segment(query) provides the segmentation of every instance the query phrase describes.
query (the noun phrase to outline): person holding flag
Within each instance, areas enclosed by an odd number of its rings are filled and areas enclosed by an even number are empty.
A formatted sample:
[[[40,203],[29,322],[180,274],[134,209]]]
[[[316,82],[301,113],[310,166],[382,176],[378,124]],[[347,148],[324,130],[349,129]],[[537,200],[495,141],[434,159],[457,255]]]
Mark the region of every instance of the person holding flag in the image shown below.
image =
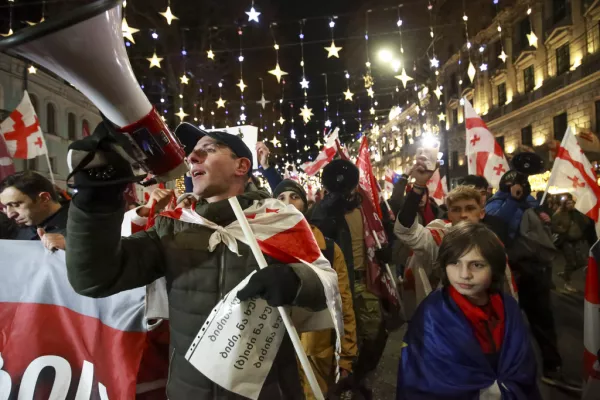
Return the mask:
[[[210,227],[180,220],[182,209],[158,215],[153,228],[121,239],[121,224],[124,212],[123,195],[125,177],[133,176],[130,164],[114,152],[105,152],[111,166],[73,171],[75,184],[78,189],[69,212],[69,232],[66,259],[70,282],[76,292],[89,297],[102,297],[152,283],[158,278],[166,276],[168,291],[171,345],[170,374],[167,386],[167,395],[172,400],[228,398],[239,399],[243,397],[218,386],[197,370],[186,358],[185,354],[216,304],[251,273],[257,270],[257,262],[246,244],[238,243],[238,256],[222,241],[210,247],[208,243],[214,232]],[[224,132],[206,132],[184,122],[174,132],[186,148],[195,193],[202,199],[196,206],[195,212],[201,221],[208,220],[212,225],[227,226],[237,220],[228,198],[235,196],[245,210],[269,195],[262,191],[247,191],[247,182],[252,169],[252,153],[240,137]],[[337,290],[337,279],[332,268],[324,269],[319,276],[310,265],[298,264],[290,265],[269,257],[270,265],[254,273],[247,284],[236,296],[242,301],[257,297],[265,299],[270,306],[294,305],[314,311],[325,310],[332,290]],[[286,334],[261,389],[259,399],[304,399],[292,343]],[[93,135],[70,146],[88,150],[99,137],[106,137],[107,126],[100,123]],[[305,243],[304,250],[313,249],[314,238],[310,232],[298,231]],[[328,278],[326,290],[322,280]],[[104,186],[98,188],[99,179]]]

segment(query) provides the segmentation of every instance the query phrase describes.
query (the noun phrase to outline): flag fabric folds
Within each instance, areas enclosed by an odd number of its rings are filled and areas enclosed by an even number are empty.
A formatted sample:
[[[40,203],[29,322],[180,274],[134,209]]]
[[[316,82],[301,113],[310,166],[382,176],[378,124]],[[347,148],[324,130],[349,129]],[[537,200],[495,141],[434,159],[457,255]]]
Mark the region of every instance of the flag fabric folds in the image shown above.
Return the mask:
[[[13,158],[24,159],[30,159],[42,155],[47,154],[47,147],[40,125],[38,118],[27,91],[24,91],[23,98],[15,110],[12,111],[8,118],[3,121],[0,125],[0,132],[3,136],[10,154]]]

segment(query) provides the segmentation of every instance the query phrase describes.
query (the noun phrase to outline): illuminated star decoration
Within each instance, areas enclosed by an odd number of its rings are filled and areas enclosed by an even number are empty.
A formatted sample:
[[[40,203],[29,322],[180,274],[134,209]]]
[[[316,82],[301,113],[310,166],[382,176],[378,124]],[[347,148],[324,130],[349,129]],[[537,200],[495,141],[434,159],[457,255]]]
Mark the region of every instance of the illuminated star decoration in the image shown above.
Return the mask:
[[[370,109],[370,114],[373,115],[375,114],[375,110],[372,106]]]
[[[243,93],[245,89],[248,86],[244,83],[243,79],[240,79],[239,83],[235,86],[238,86],[239,87],[241,92]]]
[[[179,110],[179,112],[175,114],[177,116],[183,121],[186,116],[187,118],[188,114],[183,111],[182,107],[180,107]]]
[[[405,68],[402,68],[402,74],[394,77],[399,80],[403,83],[404,88],[406,89],[407,82],[413,80],[413,78],[407,75],[406,72]]]
[[[45,17],[43,15],[41,19],[39,22],[26,21],[26,23],[30,26],[34,26],[45,21]]]
[[[245,122],[247,118],[245,114],[243,113],[241,113],[240,116],[240,120],[241,122]]]
[[[370,74],[366,74],[363,78],[365,83],[365,88],[370,88],[374,83],[373,78]]]
[[[349,87],[345,93],[344,91],[345,99],[346,100],[351,101],[353,100],[353,96],[354,94],[350,91]]]
[[[281,115],[278,121],[279,123],[279,124],[283,125],[285,122],[285,120]]]
[[[164,59],[162,58],[157,57],[156,53],[155,51],[152,57],[153,58],[147,58],[147,59],[150,63],[150,68],[157,67],[157,68],[161,68],[160,62]]]
[[[480,71],[487,71],[488,67],[489,66],[485,63],[482,63],[480,66]]]
[[[248,16],[248,22],[254,21],[258,23],[259,21],[258,17],[259,17],[261,13],[256,11],[254,7],[251,7],[250,11],[249,12],[245,12]]]
[[[430,61],[431,67],[434,68],[438,68],[439,66],[439,60],[434,56]]]
[[[163,16],[167,21],[168,25],[171,25],[172,21],[175,20],[179,20],[177,19],[179,18],[172,14],[170,7],[170,5],[169,5],[166,10],[165,12],[160,12],[159,14]]]
[[[305,124],[309,122],[312,116],[313,116],[312,109],[308,108],[306,104],[305,103],[302,109],[301,107],[301,111],[300,114],[302,117],[305,123]]]
[[[184,74],[180,79],[182,84],[186,84],[186,86],[189,82],[189,78]]]
[[[211,48],[208,52],[207,50],[207,57],[212,60],[214,60],[215,55],[214,54],[214,53]]]
[[[217,108],[224,108],[225,106],[226,100],[223,100],[221,96],[216,102],[217,106]]]
[[[130,41],[131,43],[135,44],[135,41],[132,35],[135,33],[139,32],[139,29],[133,28],[128,26],[128,24],[125,18],[123,18],[122,23],[122,27],[123,37]]]
[[[300,83],[302,89],[308,89],[309,87],[309,81],[306,80],[304,76],[303,77],[303,78],[301,82]]]
[[[325,47],[325,51],[326,49],[328,52],[328,58],[334,57],[339,58],[339,51],[342,50],[342,47],[336,47],[334,42],[333,39],[330,47]]]
[[[500,55],[497,57],[499,58],[505,63],[508,56],[507,55],[504,50],[503,48],[502,51]]]
[[[442,111],[438,116],[439,121],[444,121],[446,120],[446,116]]]
[[[305,144],[304,151],[308,151],[310,148],[307,144],[306,146]]]
[[[476,74],[476,69],[472,63],[471,61],[469,64],[469,66],[467,72],[469,77],[471,81],[472,83]]]
[[[257,101],[257,104],[260,104],[264,110],[266,105],[270,103],[270,101],[267,101],[264,96],[264,94],[262,94],[261,99],[260,101]]]
[[[434,94],[437,96],[438,100],[439,100],[442,95],[443,94],[440,86],[437,86],[435,90],[434,89]]]
[[[2,36],[7,37],[13,35],[14,32],[13,31],[11,27],[8,32],[9,33],[4,34],[0,34]]]
[[[533,30],[528,34],[527,33],[527,38],[530,46],[537,48],[538,48],[538,39],[536,35]]]
[[[271,141],[270,141],[273,145],[274,147],[278,147],[278,146],[280,142],[275,135]]]
[[[325,123],[324,126],[330,128],[332,126],[332,122],[328,119]]]
[[[32,64],[28,69],[28,73],[31,74],[36,74],[37,70]]]
[[[319,139],[315,144],[319,149],[322,145],[322,144]]]
[[[369,97],[374,98],[374,91],[371,86],[367,89],[367,93]]]
[[[269,73],[273,75],[277,78],[277,82],[280,83],[281,79],[282,76],[287,75],[288,75],[288,73],[281,70],[280,67],[279,63],[278,62],[275,68],[275,69],[268,71]]]

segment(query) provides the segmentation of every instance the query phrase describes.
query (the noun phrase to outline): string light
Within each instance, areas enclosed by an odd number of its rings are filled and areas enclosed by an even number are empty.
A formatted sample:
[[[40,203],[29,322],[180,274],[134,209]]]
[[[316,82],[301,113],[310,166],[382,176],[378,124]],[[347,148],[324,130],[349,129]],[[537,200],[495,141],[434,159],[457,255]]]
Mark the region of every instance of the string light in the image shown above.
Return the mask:
[[[254,6],[254,0],[252,1],[252,5],[250,11],[244,13],[246,13],[248,17],[248,22],[252,22],[253,21],[257,23],[259,22],[259,17],[261,13],[256,11],[256,10]]]
[[[334,28],[335,24],[334,19],[338,17],[333,17],[330,21],[329,27],[330,25],[332,41],[330,46],[325,48],[328,52],[328,58],[334,57],[339,58],[339,51],[342,50],[342,47],[338,47],[335,45],[334,38]]]
[[[271,32],[273,37],[274,43],[274,47],[276,54],[276,67],[272,70],[268,71],[268,72],[276,77],[278,83],[282,82],[281,81],[281,77],[289,74],[281,69],[279,64],[279,60],[278,56],[279,46],[276,41],[274,35],[272,28],[272,24],[271,27]]]
[[[168,0],[168,5],[167,9],[163,12],[159,12],[159,14],[163,16],[166,20],[169,26],[171,24],[173,20],[177,20],[180,19],[173,14],[172,13],[170,6],[171,4],[170,0]]]

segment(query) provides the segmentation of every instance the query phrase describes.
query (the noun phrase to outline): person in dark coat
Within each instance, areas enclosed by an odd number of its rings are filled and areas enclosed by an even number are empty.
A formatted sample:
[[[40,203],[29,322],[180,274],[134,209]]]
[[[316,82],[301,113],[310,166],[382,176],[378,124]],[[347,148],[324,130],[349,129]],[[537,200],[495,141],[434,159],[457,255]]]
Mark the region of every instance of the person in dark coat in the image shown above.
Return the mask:
[[[13,174],[0,182],[0,202],[6,207],[6,216],[15,222],[18,228],[10,237],[2,237],[7,239],[22,240],[41,240],[46,248],[53,250],[60,249],[64,250],[66,243],[65,239],[67,228],[67,219],[69,206],[69,202],[61,203],[54,186],[50,181],[41,175],[31,171],[25,171]]]

